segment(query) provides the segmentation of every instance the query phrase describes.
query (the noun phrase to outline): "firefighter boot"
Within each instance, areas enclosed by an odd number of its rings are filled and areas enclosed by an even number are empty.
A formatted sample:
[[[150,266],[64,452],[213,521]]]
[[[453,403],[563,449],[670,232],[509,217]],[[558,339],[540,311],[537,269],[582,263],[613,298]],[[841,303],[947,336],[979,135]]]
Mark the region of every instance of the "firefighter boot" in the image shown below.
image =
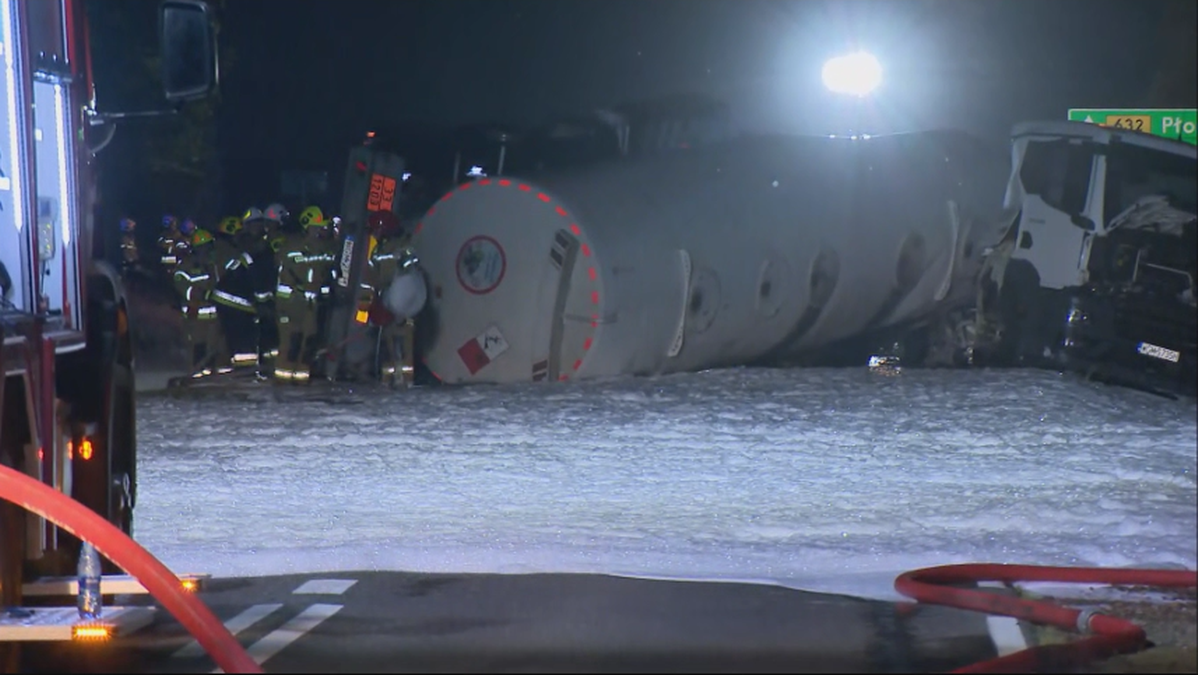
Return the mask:
[[[306,301],[303,306],[302,313],[297,317],[299,321],[298,329],[299,339],[298,353],[295,358],[296,364],[294,382],[305,384],[309,381],[312,373],[312,363],[316,356],[316,349],[320,337],[317,320],[317,304],[313,301]]]

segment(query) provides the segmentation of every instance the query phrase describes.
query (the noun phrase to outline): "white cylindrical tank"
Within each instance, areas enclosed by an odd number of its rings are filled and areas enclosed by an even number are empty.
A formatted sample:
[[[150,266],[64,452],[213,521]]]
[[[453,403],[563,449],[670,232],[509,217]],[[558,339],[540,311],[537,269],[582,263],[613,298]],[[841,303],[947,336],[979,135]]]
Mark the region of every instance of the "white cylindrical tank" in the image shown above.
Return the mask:
[[[816,137],[757,137],[635,161],[615,162],[533,180],[510,177],[481,179],[458,187],[430,209],[417,227],[414,244],[430,283],[428,329],[423,350],[430,370],[445,383],[504,382],[662,373],[775,361],[873,329],[925,316],[940,303],[973,294],[972,278],[984,246],[997,239],[1002,221],[1001,200],[1009,159],[1003,149],[986,149],[963,133],[930,132],[858,140]]]

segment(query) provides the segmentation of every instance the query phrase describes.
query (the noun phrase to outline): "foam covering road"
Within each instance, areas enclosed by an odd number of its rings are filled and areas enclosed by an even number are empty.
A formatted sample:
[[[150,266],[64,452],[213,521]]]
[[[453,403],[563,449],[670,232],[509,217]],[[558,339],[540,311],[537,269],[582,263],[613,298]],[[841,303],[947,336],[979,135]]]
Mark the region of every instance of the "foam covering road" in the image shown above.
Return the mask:
[[[1198,423],[1195,405],[1037,371],[908,371],[895,379],[855,370],[737,370],[559,385],[484,386],[406,391],[257,387],[189,392],[181,397],[146,395],[139,401],[141,462],[135,537],[173,569],[233,576],[362,570],[435,572],[579,572],[674,578],[764,581],[801,589],[894,600],[893,578],[910,568],[975,561],[1089,566],[1194,566],[1198,555]]]

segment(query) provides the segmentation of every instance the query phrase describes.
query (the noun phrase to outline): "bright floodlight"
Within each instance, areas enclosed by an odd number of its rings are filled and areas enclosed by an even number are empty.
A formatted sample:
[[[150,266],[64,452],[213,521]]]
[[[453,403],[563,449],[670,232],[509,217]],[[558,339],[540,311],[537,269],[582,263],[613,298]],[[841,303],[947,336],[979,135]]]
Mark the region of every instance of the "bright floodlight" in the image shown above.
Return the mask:
[[[827,61],[822,70],[822,79],[826,87],[833,92],[861,97],[866,96],[880,85],[882,77],[882,69],[876,58],[867,52],[857,52],[833,58]]]

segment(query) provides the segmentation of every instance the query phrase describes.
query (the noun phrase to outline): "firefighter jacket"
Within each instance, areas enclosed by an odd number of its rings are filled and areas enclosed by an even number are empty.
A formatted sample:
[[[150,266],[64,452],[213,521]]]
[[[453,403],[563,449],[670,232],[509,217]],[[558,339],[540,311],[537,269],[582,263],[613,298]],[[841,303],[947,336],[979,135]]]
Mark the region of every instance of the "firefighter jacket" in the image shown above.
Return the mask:
[[[253,240],[253,247],[249,252],[253,261],[249,266],[249,279],[253,299],[257,304],[269,303],[273,302],[278,280],[278,265],[268,237],[264,237]]]
[[[276,299],[289,300],[296,297],[301,297],[312,302],[329,295],[332,288],[335,256],[329,242],[304,238],[288,240],[279,251],[278,283],[276,289]]]
[[[250,267],[253,263],[253,257],[239,246],[236,241],[228,238],[218,238],[215,243],[215,260],[218,276],[217,286],[213,293],[213,300],[219,304],[243,312],[255,314],[256,310],[253,300],[252,279],[250,275]]]
[[[416,262],[415,257],[402,238],[388,238],[377,240],[371,238],[366,268],[363,271],[359,288],[359,304],[369,305],[373,299],[383,292],[396,275]]]
[[[121,240],[121,245],[122,261],[125,267],[130,267],[136,265],[139,261],[139,252],[134,234],[127,233],[122,235]]]
[[[182,299],[182,310],[189,319],[216,319],[216,309],[211,297],[217,282],[216,266],[207,254],[190,255],[174,273],[173,280],[177,291]]]
[[[160,262],[170,270],[178,266],[183,256],[187,251],[189,247],[184,236],[176,230],[171,229],[158,238],[158,245],[161,253],[160,258]]]
[[[357,308],[355,319],[360,323],[368,323],[372,312],[378,312],[377,301],[397,275],[401,274],[419,262],[404,237],[395,237],[376,240],[372,237],[370,241],[369,255],[366,266],[363,271],[357,297]]]
[[[341,247],[340,240],[334,237],[320,239],[315,245],[314,250],[319,252],[321,258],[319,275],[328,280],[321,288],[320,292],[322,297],[327,300],[331,297],[332,286],[338,277],[338,263]]]

